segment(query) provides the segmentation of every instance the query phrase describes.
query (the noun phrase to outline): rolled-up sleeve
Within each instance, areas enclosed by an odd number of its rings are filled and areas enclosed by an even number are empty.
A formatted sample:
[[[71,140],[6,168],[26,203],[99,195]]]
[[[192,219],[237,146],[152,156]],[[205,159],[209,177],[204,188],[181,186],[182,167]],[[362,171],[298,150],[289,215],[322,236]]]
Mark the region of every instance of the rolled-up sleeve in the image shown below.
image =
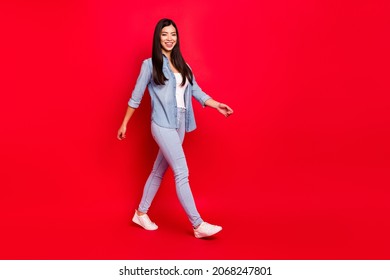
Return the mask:
[[[212,98],[211,97],[202,91],[202,90],[197,83],[195,79],[195,76],[193,76],[192,94],[193,97],[204,107],[205,107],[205,103],[208,99]]]
[[[144,60],[141,67],[140,73],[139,75],[133,91],[130,99],[128,102],[128,106],[132,107],[133,108],[138,108],[141,102],[143,96],[145,92],[146,88],[150,81],[152,76],[152,73],[149,64],[147,60]]]

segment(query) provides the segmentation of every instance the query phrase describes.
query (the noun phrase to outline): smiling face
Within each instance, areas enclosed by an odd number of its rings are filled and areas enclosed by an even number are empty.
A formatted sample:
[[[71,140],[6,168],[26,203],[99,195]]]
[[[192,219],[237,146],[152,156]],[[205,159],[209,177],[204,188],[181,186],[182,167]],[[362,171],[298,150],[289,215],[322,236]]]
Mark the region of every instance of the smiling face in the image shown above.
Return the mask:
[[[165,27],[161,30],[160,37],[160,42],[162,50],[162,52],[166,55],[171,52],[174,47],[175,47],[177,40],[177,33],[175,27],[172,25],[170,25]]]

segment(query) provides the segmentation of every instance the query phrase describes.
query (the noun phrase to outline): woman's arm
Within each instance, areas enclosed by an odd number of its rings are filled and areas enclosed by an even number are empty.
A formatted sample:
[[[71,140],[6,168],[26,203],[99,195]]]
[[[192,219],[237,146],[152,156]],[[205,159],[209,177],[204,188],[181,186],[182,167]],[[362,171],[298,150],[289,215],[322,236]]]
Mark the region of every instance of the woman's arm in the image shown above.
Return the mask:
[[[226,117],[230,116],[233,112],[233,111],[228,105],[218,102],[214,100],[208,95],[202,91],[202,90],[197,83],[195,79],[195,74],[193,77],[192,94],[192,96],[200,103],[204,106],[208,106],[216,109],[222,114]]]
[[[118,131],[117,136],[118,139],[121,140],[125,138],[127,136],[125,135],[126,131],[127,125],[135,110],[136,109],[129,106],[128,106],[124,119],[120,128]]]
[[[146,88],[148,84],[152,77],[151,70],[148,64],[148,60],[144,60],[142,64],[140,73],[130,99],[128,103],[128,107],[120,129],[118,130],[117,137],[120,140],[124,139],[127,136],[125,136],[127,125],[134,112],[136,108],[138,108],[140,104]]]
[[[211,98],[210,98],[205,101],[205,105],[216,109],[222,114],[226,117],[231,116],[229,115],[233,114],[233,110],[227,105],[214,100]]]

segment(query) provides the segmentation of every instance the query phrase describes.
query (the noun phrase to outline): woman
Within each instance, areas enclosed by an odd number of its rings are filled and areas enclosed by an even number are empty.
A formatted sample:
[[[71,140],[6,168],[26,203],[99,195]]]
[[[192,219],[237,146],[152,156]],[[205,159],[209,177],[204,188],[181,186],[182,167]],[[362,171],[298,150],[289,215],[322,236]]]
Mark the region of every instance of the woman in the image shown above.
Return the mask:
[[[188,181],[188,170],[185,156],[182,146],[185,133],[194,130],[196,126],[192,104],[192,96],[204,106],[208,106],[214,108],[227,117],[233,113],[232,109],[225,104],[216,101],[202,91],[196,82],[193,73],[184,60],[180,51],[179,34],[175,23],[169,19],[162,19],[157,24],[154,32],[152,57],[143,61],[141,71],[131,96],[123,122],[118,132],[117,136],[120,141],[125,138],[127,124],[134,112],[139,106],[146,88],[148,86],[152,104],[152,120],[151,129],[153,137],[160,148],[151,173],[145,185],[142,198],[138,208],[135,212],[132,221],[147,230],[155,230],[159,227],[149,219],[147,213],[168,166],[172,168],[174,174],[178,198],[188,217],[193,227],[195,237],[200,238],[213,235],[220,231],[222,227],[204,222],[197,210]]]

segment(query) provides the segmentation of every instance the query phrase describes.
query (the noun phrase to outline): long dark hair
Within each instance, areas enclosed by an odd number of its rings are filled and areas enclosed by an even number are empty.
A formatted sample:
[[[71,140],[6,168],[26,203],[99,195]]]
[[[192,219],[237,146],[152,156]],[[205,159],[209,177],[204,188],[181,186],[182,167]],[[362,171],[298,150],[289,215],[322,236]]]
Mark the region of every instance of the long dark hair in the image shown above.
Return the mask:
[[[152,53],[153,75],[153,79],[156,84],[161,85],[165,84],[165,81],[168,80],[164,75],[162,70],[163,62],[163,55],[161,49],[161,45],[160,41],[161,31],[164,27],[172,25],[176,29],[176,33],[177,37],[176,43],[171,53],[171,61],[173,65],[181,74],[183,78],[182,81],[181,86],[184,86],[186,82],[186,79],[188,79],[192,86],[193,74],[191,70],[187,64],[182,56],[180,49],[180,45],[179,34],[176,24],[170,19],[163,18],[159,21],[156,26],[154,32]]]

